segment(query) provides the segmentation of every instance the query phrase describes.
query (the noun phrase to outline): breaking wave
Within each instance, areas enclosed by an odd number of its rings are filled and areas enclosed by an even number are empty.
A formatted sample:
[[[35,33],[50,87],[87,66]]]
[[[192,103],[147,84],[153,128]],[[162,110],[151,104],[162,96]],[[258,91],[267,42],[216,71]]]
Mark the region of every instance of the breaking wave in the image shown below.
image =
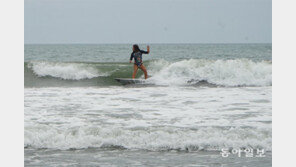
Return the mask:
[[[89,79],[101,76],[105,76],[109,74],[107,73],[103,73],[101,72],[97,69],[84,63],[71,63],[51,62],[32,62],[28,64],[28,68],[32,69],[34,74],[38,76],[39,77],[43,77],[47,76],[64,79],[67,80],[74,80]]]
[[[246,59],[224,60],[213,60],[193,59],[188,60],[184,60],[176,62],[169,62],[162,60],[155,61],[150,63],[148,69],[150,69],[153,77],[151,78],[152,82],[162,85],[174,85],[195,84],[201,81],[205,81],[211,84],[219,85],[224,86],[268,86],[272,84],[272,69],[271,62],[266,61],[256,62]]]
[[[193,59],[183,60],[172,62],[160,59],[144,62],[148,72],[152,77],[147,80],[148,83],[159,85],[201,85],[232,86],[272,86],[272,63],[269,61],[261,61],[257,62],[247,59],[219,60]],[[107,86],[112,85],[120,85],[113,78],[130,78],[132,74],[133,68],[132,64],[126,63],[89,63],[81,62],[77,63],[65,62],[29,62],[25,64],[25,85],[29,86],[33,86],[41,82],[46,86],[46,82],[43,80],[49,77],[59,82],[62,80],[72,81],[72,84],[79,81],[86,81],[89,83],[84,86],[96,86],[97,83]],[[143,73],[139,71],[138,77],[143,77]],[[83,83],[79,85],[83,87]]]
[[[27,125],[25,128],[25,147],[59,149],[63,150],[72,149],[81,149],[93,147],[99,148],[139,149],[157,151],[165,151],[174,150],[187,151],[210,150],[217,151],[223,148],[263,148],[266,150],[271,151],[271,132],[270,128],[249,128],[231,127],[227,128],[219,127],[203,127],[196,129],[183,129],[172,127],[151,127],[134,129],[90,127],[85,126],[75,127],[70,127],[66,129],[54,128],[47,125]]]

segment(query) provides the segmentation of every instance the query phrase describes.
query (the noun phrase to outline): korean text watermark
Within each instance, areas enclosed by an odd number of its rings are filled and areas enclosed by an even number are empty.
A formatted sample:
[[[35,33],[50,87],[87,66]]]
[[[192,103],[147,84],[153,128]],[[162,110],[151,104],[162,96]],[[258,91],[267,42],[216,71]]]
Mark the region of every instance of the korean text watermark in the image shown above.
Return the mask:
[[[259,149],[245,148],[244,149],[238,148],[231,148],[233,149],[226,148],[222,148],[220,153],[222,157],[228,157],[230,155],[237,155],[239,157],[243,157],[241,156],[248,157],[265,157],[265,151],[266,150],[262,149],[257,148]]]

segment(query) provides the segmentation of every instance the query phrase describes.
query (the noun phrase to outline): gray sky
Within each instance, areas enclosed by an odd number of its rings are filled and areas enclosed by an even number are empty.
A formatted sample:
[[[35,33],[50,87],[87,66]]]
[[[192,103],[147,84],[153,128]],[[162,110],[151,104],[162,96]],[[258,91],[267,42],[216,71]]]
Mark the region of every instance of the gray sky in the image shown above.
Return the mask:
[[[25,43],[262,43],[271,43],[272,39],[272,9],[271,0],[25,0]]]

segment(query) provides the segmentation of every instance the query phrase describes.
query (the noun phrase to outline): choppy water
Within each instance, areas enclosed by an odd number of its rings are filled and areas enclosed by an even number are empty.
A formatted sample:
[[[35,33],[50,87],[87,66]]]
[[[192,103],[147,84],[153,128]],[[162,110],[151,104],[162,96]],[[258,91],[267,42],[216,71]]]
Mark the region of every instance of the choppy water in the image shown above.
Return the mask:
[[[130,45],[25,45],[25,142],[25,162],[26,166],[38,165],[54,166],[58,164],[67,165],[87,165],[92,166],[101,165],[128,166],[132,165],[181,166],[197,165],[212,166],[271,166],[271,123],[271,97],[272,79],[271,44],[188,44],[175,45],[156,44],[151,46],[151,54],[144,56],[144,63],[152,77],[147,80],[148,85],[136,85],[122,86],[113,79],[119,77],[130,77],[132,72],[132,64],[127,63],[131,50]],[[250,158],[240,157],[222,158],[220,152],[222,148],[243,148],[263,149],[267,151],[265,158]],[[137,77],[143,77],[140,71]],[[52,158],[58,163],[52,163]]]

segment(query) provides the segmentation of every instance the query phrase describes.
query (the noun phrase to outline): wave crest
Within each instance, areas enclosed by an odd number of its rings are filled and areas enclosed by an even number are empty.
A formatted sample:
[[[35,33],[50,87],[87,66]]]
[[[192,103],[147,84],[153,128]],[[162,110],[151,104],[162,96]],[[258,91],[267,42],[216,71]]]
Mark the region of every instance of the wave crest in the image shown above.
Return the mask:
[[[44,77],[48,76],[67,80],[74,80],[89,79],[101,76],[106,76],[109,74],[107,73],[103,73],[94,67],[90,66],[89,64],[83,63],[71,63],[51,62],[31,62],[28,64],[28,68],[32,70],[34,74],[40,77]]]
[[[246,128],[232,127],[226,128],[220,127],[201,127],[198,129],[182,129],[170,127],[165,127],[137,129],[110,128],[90,127],[72,127],[68,129],[53,128],[46,125],[32,125],[25,128],[25,147],[42,148],[48,148],[65,150],[70,149],[80,149],[92,147],[99,148],[139,149],[158,151],[180,150],[181,151],[214,150],[219,150],[222,148],[241,148],[245,147],[258,148],[263,148],[269,151],[271,150],[271,133],[270,129],[260,128]]]
[[[256,62],[246,59],[224,60],[214,60],[192,59],[175,62],[169,62],[162,60],[153,61],[149,64],[148,68],[152,74],[153,77],[149,79],[152,82],[163,85],[174,85],[195,84],[201,81],[205,81],[211,84],[226,86],[270,86],[272,83],[272,67],[271,62],[267,61]]]
[[[219,60],[193,59],[183,60],[171,62],[161,59],[157,60],[152,60],[145,62],[148,72],[152,77],[147,80],[147,84],[160,85],[188,85],[221,86],[272,86],[272,63],[269,61],[263,61],[257,62],[247,59]],[[65,62],[28,62],[25,68],[29,69],[25,75],[31,76],[32,73],[37,76],[42,80],[42,77],[51,77],[64,80],[73,80],[74,83],[78,80],[94,79],[92,84],[97,86],[97,82],[101,82],[104,85],[114,85],[119,84],[113,80],[115,78],[130,78],[133,70],[133,65],[126,63],[91,63],[81,62],[77,63]],[[42,82],[33,77],[32,79],[36,82]],[[139,74],[143,79],[143,73],[139,70]],[[105,77],[103,78],[98,78],[99,77]],[[31,82],[30,80],[26,82]]]

